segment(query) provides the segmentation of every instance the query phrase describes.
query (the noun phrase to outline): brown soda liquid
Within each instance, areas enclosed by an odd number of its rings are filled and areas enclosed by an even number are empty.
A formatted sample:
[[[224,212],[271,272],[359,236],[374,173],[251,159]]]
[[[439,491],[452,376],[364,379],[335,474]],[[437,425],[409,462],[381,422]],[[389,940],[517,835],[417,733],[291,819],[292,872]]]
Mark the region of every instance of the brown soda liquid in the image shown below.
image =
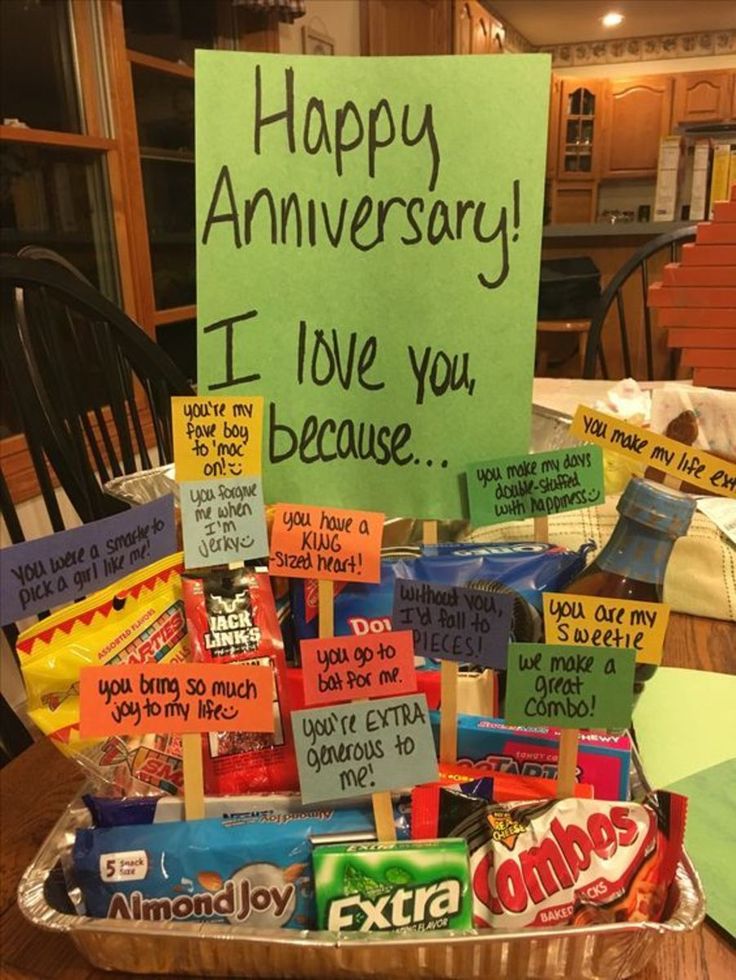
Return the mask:
[[[564,589],[565,594],[572,594],[635,600],[650,602],[661,602],[661,590],[659,584],[645,582],[602,569],[595,560],[571,585]],[[657,669],[657,665],[637,663],[635,669],[635,694],[640,694],[645,682],[653,677]]]

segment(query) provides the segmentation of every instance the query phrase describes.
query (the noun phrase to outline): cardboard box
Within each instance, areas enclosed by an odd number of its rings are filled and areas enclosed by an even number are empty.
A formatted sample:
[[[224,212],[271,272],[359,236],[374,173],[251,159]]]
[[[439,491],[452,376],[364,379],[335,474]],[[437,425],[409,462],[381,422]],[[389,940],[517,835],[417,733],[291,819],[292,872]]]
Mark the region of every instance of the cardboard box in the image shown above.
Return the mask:
[[[715,368],[695,368],[693,376],[693,381],[695,385],[715,388],[731,389],[736,389],[736,368],[732,369],[725,368],[721,369]]]
[[[556,778],[559,747],[559,729],[547,727],[518,727],[506,725],[503,720],[469,715],[458,715],[457,768],[465,764],[478,764],[509,773]],[[629,799],[629,779],[631,744],[628,735],[621,736],[580,732],[576,781],[593,784],[596,799],[623,800]],[[439,712],[430,712],[435,741],[439,744]]]
[[[653,218],[654,221],[675,221],[678,215],[677,209],[679,189],[682,175],[683,163],[683,142],[681,136],[668,136],[661,139],[660,146]]]
[[[710,167],[711,141],[707,139],[695,140],[693,156],[693,168],[691,192],[689,220],[694,221],[702,220],[706,217],[708,201],[708,180]]]

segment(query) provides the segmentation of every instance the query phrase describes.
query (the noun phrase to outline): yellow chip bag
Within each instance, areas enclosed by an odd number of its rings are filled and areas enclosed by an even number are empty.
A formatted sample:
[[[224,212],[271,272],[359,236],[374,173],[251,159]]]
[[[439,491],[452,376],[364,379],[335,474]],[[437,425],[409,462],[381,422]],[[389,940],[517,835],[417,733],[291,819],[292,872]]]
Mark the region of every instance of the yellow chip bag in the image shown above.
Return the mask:
[[[117,792],[126,795],[179,792],[182,784],[181,742],[178,737],[159,734],[133,738],[114,737],[102,740],[82,740],[79,736],[79,679],[81,667],[134,663],[183,661],[189,658],[180,574],[184,566],[181,552],[138,571],[78,603],[70,605],[24,631],[16,643],[27,691],[29,716],[63,753],[73,757],[90,775],[111,785]]]

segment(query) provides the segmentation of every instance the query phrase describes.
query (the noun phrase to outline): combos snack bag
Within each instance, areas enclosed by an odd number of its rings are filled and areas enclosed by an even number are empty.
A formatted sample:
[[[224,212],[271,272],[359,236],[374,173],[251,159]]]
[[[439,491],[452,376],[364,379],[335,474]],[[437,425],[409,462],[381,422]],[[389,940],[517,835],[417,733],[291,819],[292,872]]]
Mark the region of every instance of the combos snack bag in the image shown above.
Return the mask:
[[[557,925],[586,925],[630,921],[662,919],[669,890],[682,849],[686,803],[685,798],[664,792],[657,795],[657,805],[576,799],[514,803],[491,803],[442,788],[436,797],[438,805],[432,821],[439,836],[462,836],[469,844],[475,926],[511,929]],[[434,797],[426,797],[431,806]]]
[[[316,808],[302,816],[281,813],[229,821],[214,819],[78,830],[72,851],[73,876],[82,896],[81,915],[153,922],[196,920],[226,922],[256,928],[314,928],[315,922],[311,860],[312,844],[324,839],[374,840],[375,830],[370,807],[335,810]]]
[[[203,762],[206,793],[214,796],[252,792],[298,790],[298,778],[291,731],[283,647],[269,575],[246,568],[230,569],[214,568],[205,571],[186,573],[182,580],[187,622],[193,659],[204,662],[265,664],[272,667],[274,678],[273,701],[274,733],[218,732],[203,735]]]
[[[183,567],[180,553],[164,559],[31,626],[18,639],[17,646],[28,697],[29,714],[41,730],[66,754],[72,756],[93,776],[111,785],[118,794],[176,793],[182,785],[181,739],[163,734],[132,738],[115,737],[103,740],[81,740],[79,736],[79,678],[81,667],[158,662],[163,663],[188,659],[186,626],[179,574]]]

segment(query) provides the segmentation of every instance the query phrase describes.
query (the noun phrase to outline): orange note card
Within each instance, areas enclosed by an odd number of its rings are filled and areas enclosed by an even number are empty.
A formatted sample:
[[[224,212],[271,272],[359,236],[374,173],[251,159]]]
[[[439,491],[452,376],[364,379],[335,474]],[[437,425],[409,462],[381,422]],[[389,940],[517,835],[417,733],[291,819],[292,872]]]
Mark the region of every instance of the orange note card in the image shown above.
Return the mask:
[[[243,397],[235,396],[209,397],[177,396],[172,398],[172,422],[176,481],[198,481],[206,479],[225,479],[260,475],[262,466],[261,456],[264,400],[262,396]]]
[[[366,636],[343,636],[301,640],[300,645],[306,706],[327,704],[363,698],[388,697],[417,691],[412,631],[386,631]]]
[[[229,664],[171,663],[167,664],[134,664],[83,668],[80,672],[80,735],[83,739],[153,733],[179,734],[218,731],[274,732],[274,686],[271,668],[265,665]]]
[[[383,513],[293,504],[278,504],[275,509],[270,552],[269,571],[271,575],[341,581],[380,582],[380,554],[384,517]]]

